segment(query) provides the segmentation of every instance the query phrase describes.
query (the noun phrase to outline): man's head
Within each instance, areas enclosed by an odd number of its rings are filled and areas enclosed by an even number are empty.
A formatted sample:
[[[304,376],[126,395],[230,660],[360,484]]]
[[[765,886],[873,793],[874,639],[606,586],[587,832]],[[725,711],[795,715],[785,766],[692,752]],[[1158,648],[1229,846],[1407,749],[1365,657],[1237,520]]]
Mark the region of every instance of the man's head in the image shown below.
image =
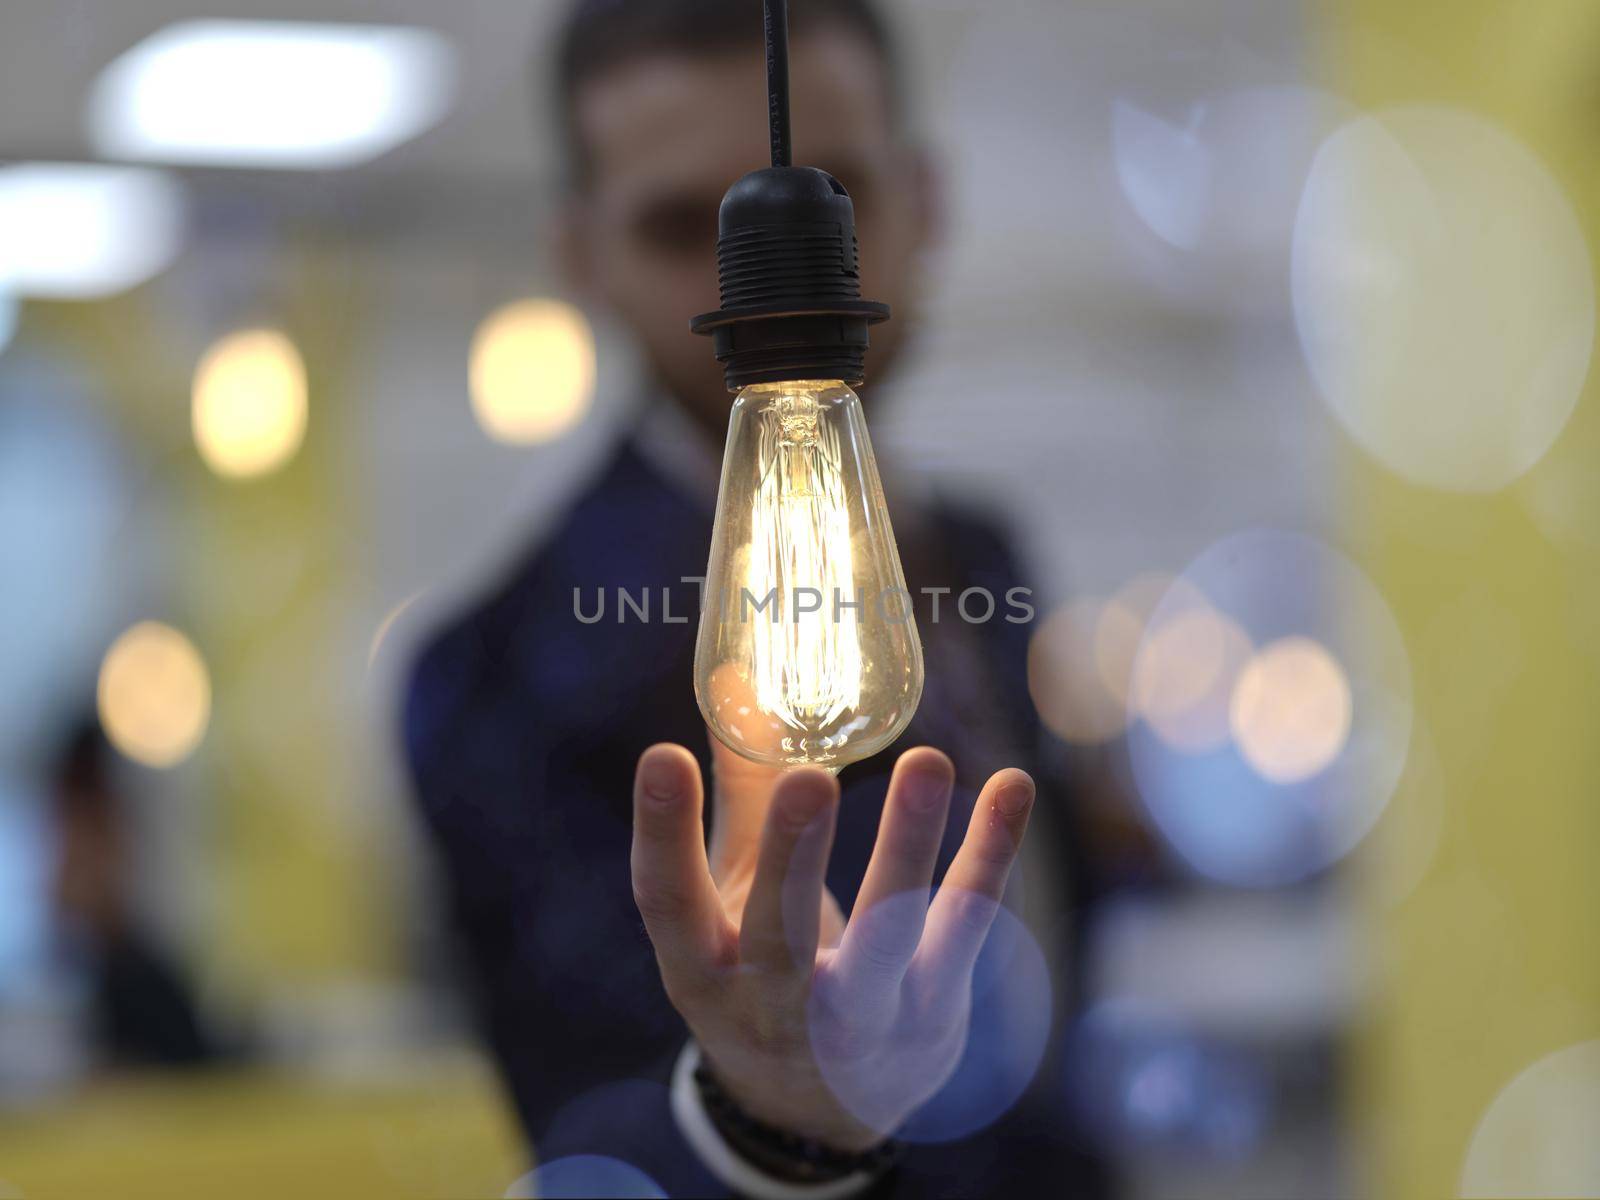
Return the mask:
[[[707,427],[719,431],[726,422],[729,399],[708,341],[687,331],[691,316],[718,308],[715,262],[716,215],[723,193],[738,177],[769,163],[761,0],[578,0],[560,36],[556,64],[556,108],[568,161],[569,185],[561,228],[562,253],[575,286],[620,317],[637,337],[658,379]],[[915,306],[917,263],[934,225],[930,172],[907,136],[900,69],[888,29],[870,0],[809,0],[791,9],[791,86],[796,164],[821,167],[842,181],[854,200],[865,297],[890,303],[897,319],[874,329],[868,375],[882,372],[898,349]]]

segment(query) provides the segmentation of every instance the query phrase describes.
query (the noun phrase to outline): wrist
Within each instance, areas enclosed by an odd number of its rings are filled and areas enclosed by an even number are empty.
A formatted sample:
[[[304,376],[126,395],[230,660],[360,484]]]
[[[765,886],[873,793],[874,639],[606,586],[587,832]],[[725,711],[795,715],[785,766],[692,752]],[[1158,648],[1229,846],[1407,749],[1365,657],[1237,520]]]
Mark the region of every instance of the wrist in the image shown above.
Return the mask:
[[[807,1050],[795,1050],[769,1058],[752,1059],[736,1052],[726,1055],[711,1051],[696,1040],[698,1088],[717,1093],[724,1108],[762,1126],[843,1155],[864,1154],[889,1141],[886,1134],[863,1123],[843,1109],[810,1058]]]
[[[864,1146],[848,1148],[790,1131],[749,1113],[723,1085],[704,1059],[697,1043],[690,1041],[680,1056],[672,1083],[672,1108],[682,1131],[713,1173],[737,1192],[770,1200],[844,1200],[867,1190],[895,1165],[903,1147],[881,1137]]]
[[[887,1139],[877,1138],[848,1146],[820,1138],[811,1137],[770,1123],[751,1113],[725,1088],[703,1057],[692,1075],[700,1100],[717,1131],[737,1153],[767,1174],[795,1183],[827,1183],[861,1171],[877,1176],[894,1163],[898,1147]]]

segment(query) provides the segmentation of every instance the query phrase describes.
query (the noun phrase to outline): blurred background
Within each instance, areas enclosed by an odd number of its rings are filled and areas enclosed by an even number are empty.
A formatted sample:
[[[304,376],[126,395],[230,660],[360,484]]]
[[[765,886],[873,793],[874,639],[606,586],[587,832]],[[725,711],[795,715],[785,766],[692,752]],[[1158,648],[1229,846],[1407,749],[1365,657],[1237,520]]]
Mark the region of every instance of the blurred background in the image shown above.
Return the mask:
[[[1038,572],[1029,687],[1056,755],[1086,771],[1102,860],[1122,883],[1093,926],[1070,1091],[1134,1196],[1600,1195],[1600,803],[1600,418],[1589,381],[1600,166],[1600,11],[1587,1],[899,0],[927,136],[947,174],[949,221],[914,359],[872,433],[884,459],[1007,514]],[[553,1],[13,0],[0,16],[0,1195],[501,1195],[529,1166],[492,1073],[472,1041],[395,743],[401,677],[418,641],[551,520],[630,414],[639,369],[616,331],[563,296],[544,235],[558,170],[534,49],[560,12]]]

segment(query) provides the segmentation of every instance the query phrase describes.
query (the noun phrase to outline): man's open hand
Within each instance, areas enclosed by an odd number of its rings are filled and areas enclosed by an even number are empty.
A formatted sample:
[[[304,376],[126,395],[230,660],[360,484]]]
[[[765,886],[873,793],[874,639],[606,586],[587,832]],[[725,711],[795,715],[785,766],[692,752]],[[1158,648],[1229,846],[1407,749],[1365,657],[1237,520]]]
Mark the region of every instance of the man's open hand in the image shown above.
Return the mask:
[[[808,767],[780,773],[738,758],[713,739],[716,781],[709,857],[702,826],[703,787],[696,760],[675,744],[652,746],[639,759],[634,796],[633,887],[669,997],[691,1029],[719,1082],[750,1116],[844,1150],[868,1148],[889,1135],[951,1076],[966,1042],[972,975],[1026,827],[1034,796],[1033,782],[1022,770],[1003,770],[989,779],[978,799],[963,843],[931,905],[928,898],[955,777],[948,757],[930,747],[910,750],[894,766],[875,847],[849,923],[824,885],[839,801],[838,782],[826,772]]]

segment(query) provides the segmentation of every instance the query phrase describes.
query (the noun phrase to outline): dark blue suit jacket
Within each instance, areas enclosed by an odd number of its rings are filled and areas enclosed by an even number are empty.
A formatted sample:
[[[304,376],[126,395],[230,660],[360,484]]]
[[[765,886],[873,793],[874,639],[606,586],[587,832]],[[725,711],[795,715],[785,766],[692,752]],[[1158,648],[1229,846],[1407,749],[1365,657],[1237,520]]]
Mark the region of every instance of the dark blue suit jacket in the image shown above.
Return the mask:
[[[674,741],[691,748],[709,770],[707,735],[690,684],[698,588],[682,579],[704,574],[713,515],[625,443],[551,535],[516,565],[499,589],[436,636],[415,665],[404,707],[404,738],[423,817],[431,834],[490,1043],[539,1159],[598,1153],[633,1163],[674,1195],[725,1195],[685,1146],[667,1110],[666,1084],[687,1029],[666,998],[632,895],[629,868],[632,775],[639,753],[653,742]],[[900,749],[928,742],[951,753],[964,785],[951,816],[951,847],[964,829],[974,790],[991,771],[1010,764],[1033,768],[1035,725],[1024,682],[1028,626],[997,619],[980,627],[950,621],[948,596],[939,627],[919,613],[928,654],[928,684],[918,716],[900,745],[875,760],[849,767],[828,883],[847,912],[870,855],[889,768]],[[974,1195],[1019,1187],[1080,1196],[1104,1191],[1097,1163],[1079,1149],[1061,1102],[1060,1074],[1053,1049],[1029,1094],[990,1129],[958,1143],[913,1149],[883,1187],[897,1196]],[[1024,584],[1002,540],[986,525],[945,509],[898,525],[909,585],[986,586],[997,595]],[[1042,860],[1060,863],[1075,881],[1071,809],[1059,785],[1042,778],[1035,838],[1047,840]],[[651,620],[618,622],[615,588],[651,595]],[[605,619],[588,625],[575,617],[574,590],[592,617],[600,587],[607,593]],[[1074,1004],[1069,978],[1055,992],[1058,1024]],[[672,624],[663,619],[662,592],[670,593]],[[1064,891],[1075,916],[1083,897]]]

